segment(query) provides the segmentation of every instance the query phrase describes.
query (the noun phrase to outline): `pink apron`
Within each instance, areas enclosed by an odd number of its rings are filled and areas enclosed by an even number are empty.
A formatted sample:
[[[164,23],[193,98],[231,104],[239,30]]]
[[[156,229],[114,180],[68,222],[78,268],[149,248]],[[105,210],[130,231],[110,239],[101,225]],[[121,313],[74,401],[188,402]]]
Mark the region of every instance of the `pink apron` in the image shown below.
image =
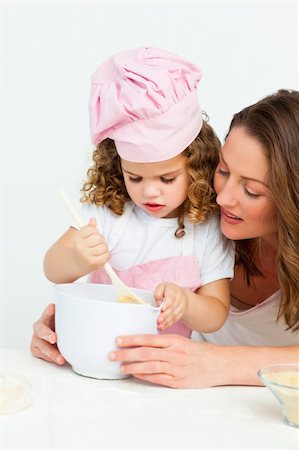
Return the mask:
[[[169,257],[137,265],[124,270],[118,270],[114,269],[122,281],[129,286],[150,291],[154,291],[157,285],[164,282],[172,282],[182,287],[195,291],[200,287],[200,276],[197,262],[194,256],[194,225],[189,224],[185,235],[182,239],[182,256]],[[134,207],[130,205],[125,211],[124,214],[117,219],[112,230],[113,242],[109,242],[110,253],[119,240],[128,223],[129,218]],[[191,335],[191,330],[182,323],[177,322],[163,332],[163,334],[179,334],[188,337]],[[111,284],[110,279],[102,267],[90,274],[90,283]]]

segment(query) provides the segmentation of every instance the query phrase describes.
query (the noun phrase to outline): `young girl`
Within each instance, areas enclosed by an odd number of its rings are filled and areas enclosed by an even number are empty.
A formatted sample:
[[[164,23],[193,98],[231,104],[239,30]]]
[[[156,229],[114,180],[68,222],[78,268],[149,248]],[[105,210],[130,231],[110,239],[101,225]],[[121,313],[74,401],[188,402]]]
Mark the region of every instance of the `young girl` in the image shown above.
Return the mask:
[[[199,69],[189,62],[163,50],[148,47],[131,50],[115,55],[102,64],[93,75],[90,99],[90,119],[92,140],[96,147],[93,154],[93,165],[88,171],[88,177],[83,186],[83,205],[81,214],[87,225],[78,230],[71,228],[47,251],[44,264],[46,276],[55,283],[71,282],[89,273],[91,282],[111,283],[102,266],[109,260],[121,279],[129,286],[154,291],[157,304],[164,302],[158,321],[159,330],[190,336],[190,330],[209,332],[219,329],[226,320],[229,306],[229,280],[233,275],[233,251],[221,234],[212,182],[213,174],[218,163],[219,141],[211,128],[203,120],[196,93],[197,84],[201,76]]]

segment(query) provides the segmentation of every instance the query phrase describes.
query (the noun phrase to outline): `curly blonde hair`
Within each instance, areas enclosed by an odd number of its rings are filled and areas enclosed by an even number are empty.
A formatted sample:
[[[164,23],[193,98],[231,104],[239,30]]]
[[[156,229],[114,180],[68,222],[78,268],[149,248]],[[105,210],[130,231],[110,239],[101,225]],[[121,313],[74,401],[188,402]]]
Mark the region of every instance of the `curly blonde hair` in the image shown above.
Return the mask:
[[[195,139],[182,153],[187,159],[186,168],[189,180],[188,196],[184,203],[181,205],[178,217],[178,227],[175,233],[176,238],[180,238],[185,235],[184,226],[184,217],[188,217],[191,222],[196,223],[203,223],[209,220],[212,214],[218,210],[218,206],[216,203],[216,196],[213,186],[213,177],[219,158],[220,141],[211,127],[205,120],[201,130]],[[87,180],[83,183],[81,202],[94,204],[98,206],[106,205],[110,209],[117,215],[122,215],[124,211],[125,203],[131,200],[126,189],[122,172],[120,158],[117,152],[114,141],[108,138],[97,145],[92,154],[93,164],[87,171]]]
[[[280,90],[279,91],[244,109],[235,115],[231,123],[229,132],[236,127],[242,127],[247,134],[257,140],[261,145],[269,165],[269,188],[277,208],[278,232],[278,250],[277,259],[278,273],[281,295],[278,318],[283,316],[288,328],[296,332],[299,328],[299,252],[298,248],[299,236],[299,91]],[[256,265],[254,256],[259,249],[259,239],[254,239],[236,241],[236,264],[243,266],[247,283],[250,284],[253,276],[264,276]]]

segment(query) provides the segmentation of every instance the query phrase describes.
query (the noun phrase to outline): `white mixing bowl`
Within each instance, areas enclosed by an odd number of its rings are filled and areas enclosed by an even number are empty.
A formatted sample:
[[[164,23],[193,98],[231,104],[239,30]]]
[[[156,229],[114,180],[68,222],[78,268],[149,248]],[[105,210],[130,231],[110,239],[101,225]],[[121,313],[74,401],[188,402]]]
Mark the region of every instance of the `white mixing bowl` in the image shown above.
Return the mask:
[[[155,306],[152,293],[138,289],[131,289],[150,305],[118,303],[113,285],[108,285],[85,283],[67,283],[54,285],[54,295],[56,306],[55,328],[57,335],[59,350],[75,372],[85,376],[102,379],[118,379],[128,377],[120,372],[120,363],[109,361],[108,356],[109,352],[116,349],[115,338],[120,335],[144,334],[157,334],[157,318],[161,309]]]

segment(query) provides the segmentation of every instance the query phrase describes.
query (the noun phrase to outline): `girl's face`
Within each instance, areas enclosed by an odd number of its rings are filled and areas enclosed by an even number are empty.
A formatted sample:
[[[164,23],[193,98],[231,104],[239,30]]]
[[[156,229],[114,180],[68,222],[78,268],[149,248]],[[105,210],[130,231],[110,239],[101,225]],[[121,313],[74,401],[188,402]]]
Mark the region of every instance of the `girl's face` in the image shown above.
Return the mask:
[[[186,170],[186,158],[182,154],[165,161],[150,163],[136,163],[125,160],[121,158],[121,164],[126,188],[129,195],[133,202],[152,216],[160,218],[170,218],[177,217],[179,207],[187,199],[188,183],[188,178]]]
[[[224,235],[230,239],[237,240],[261,237],[271,241],[276,240],[277,230],[277,221],[276,214],[277,210],[267,185],[267,180],[268,164],[261,145],[258,141],[247,134],[244,129],[240,127],[236,127],[230,132],[226,141],[220,152],[220,161],[215,173],[214,180],[214,185],[217,196],[217,202],[221,208],[221,229]]]

